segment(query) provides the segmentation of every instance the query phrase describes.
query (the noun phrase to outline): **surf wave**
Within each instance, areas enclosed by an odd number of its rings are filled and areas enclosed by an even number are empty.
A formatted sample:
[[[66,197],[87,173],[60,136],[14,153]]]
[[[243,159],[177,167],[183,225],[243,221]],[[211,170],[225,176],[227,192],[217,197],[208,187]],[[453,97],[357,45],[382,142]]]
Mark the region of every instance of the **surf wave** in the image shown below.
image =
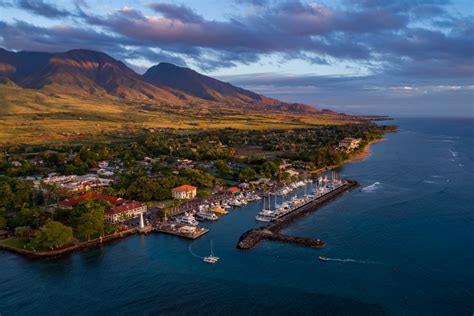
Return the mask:
[[[377,181],[377,182],[374,183],[363,188],[362,187],[362,191],[367,192],[374,192],[380,184],[381,183]]]

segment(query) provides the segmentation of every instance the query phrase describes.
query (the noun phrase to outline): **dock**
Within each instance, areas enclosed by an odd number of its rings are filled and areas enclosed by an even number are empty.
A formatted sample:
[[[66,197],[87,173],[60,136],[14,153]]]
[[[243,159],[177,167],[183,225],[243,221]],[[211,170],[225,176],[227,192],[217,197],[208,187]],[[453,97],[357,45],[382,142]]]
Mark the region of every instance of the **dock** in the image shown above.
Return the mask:
[[[257,246],[260,241],[265,240],[271,240],[295,244],[310,247],[320,248],[326,245],[324,241],[317,239],[284,235],[279,233],[283,229],[287,227],[299,218],[306,216],[347,192],[355,188],[360,185],[355,181],[349,180],[345,180],[345,183],[341,186],[311,201],[306,204],[301,206],[290,213],[264,227],[250,230],[241,235],[237,244],[237,248],[242,249],[251,249]]]
[[[201,227],[194,227],[194,230],[188,230],[189,226],[173,224],[167,224],[163,223],[156,226],[155,231],[158,232],[178,236],[184,238],[191,239],[193,240],[198,238],[209,232],[209,229]]]

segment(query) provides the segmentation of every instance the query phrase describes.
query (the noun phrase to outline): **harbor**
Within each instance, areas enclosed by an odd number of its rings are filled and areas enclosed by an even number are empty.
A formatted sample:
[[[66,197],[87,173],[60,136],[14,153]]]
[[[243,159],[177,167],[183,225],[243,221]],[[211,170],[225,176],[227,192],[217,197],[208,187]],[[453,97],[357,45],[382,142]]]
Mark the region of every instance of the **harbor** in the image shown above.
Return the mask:
[[[290,236],[283,235],[278,232],[287,227],[299,218],[306,216],[315,211],[329,202],[341,196],[345,193],[355,188],[359,185],[356,181],[348,180],[338,180],[340,182],[329,190],[309,201],[308,201],[275,220],[271,223],[264,227],[250,230],[241,235],[237,244],[237,248],[242,249],[251,249],[255,247],[263,240],[271,240],[285,242],[310,247],[320,248],[326,246],[325,242],[318,239]]]

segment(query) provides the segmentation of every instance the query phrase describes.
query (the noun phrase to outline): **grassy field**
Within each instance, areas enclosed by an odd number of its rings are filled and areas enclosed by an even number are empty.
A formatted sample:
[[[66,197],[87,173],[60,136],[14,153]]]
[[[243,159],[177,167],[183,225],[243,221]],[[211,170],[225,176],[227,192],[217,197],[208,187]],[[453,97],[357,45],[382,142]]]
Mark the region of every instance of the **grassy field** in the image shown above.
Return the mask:
[[[0,144],[63,142],[80,141],[84,139],[107,140],[112,135],[118,135],[149,128],[209,129],[230,127],[244,129],[301,128],[315,125],[344,124],[353,120],[339,116],[330,114],[324,115],[281,113],[283,112],[245,112],[241,110],[217,105],[174,106],[169,104],[145,104],[133,103],[112,97],[108,97],[97,99],[92,98],[88,99],[67,95],[47,94],[36,90],[24,89],[11,85],[0,84]]]
[[[0,240],[0,244],[11,247],[20,249],[24,249],[25,244],[28,243],[28,239],[26,238],[25,238],[14,237],[3,240]]]

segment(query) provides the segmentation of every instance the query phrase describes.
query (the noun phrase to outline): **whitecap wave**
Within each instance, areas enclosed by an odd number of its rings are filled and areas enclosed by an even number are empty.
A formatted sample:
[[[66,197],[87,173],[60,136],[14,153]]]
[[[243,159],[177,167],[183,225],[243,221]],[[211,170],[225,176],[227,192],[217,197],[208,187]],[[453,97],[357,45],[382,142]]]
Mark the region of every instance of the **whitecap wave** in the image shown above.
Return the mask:
[[[363,188],[362,187],[362,191],[367,192],[374,192],[380,184],[380,182],[376,182],[372,184]]]
[[[428,180],[424,180],[423,182],[425,183],[432,184],[437,184],[437,182]]]
[[[458,153],[454,151],[450,150],[451,153],[453,157],[457,157]]]
[[[459,167],[463,167],[465,165],[461,164],[458,164]]]
[[[443,176],[439,175],[431,175],[432,178],[443,178]]]

